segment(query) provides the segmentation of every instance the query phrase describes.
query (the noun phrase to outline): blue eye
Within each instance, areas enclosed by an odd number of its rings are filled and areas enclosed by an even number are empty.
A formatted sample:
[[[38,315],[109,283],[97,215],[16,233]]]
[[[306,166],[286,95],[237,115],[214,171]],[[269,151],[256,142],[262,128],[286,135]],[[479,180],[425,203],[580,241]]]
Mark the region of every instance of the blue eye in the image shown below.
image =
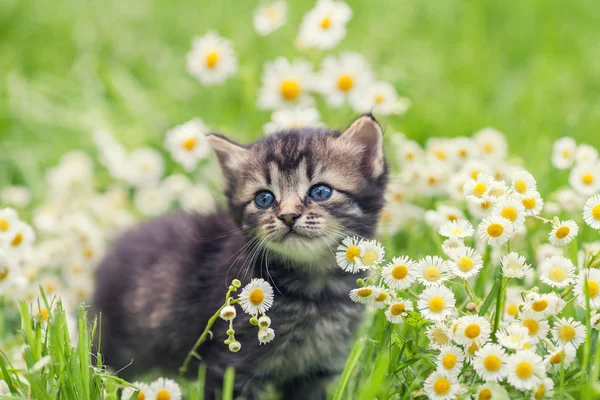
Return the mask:
[[[320,201],[326,200],[331,196],[332,192],[332,188],[328,186],[324,185],[316,185],[311,188],[309,192],[309,197],[315,200]]]
[[[273,194],[271,192],[267,191],[263,191],[258,193],[255,197],[255,203],[258,208],[267,208],[271,206],[274,202],[275,198]]]

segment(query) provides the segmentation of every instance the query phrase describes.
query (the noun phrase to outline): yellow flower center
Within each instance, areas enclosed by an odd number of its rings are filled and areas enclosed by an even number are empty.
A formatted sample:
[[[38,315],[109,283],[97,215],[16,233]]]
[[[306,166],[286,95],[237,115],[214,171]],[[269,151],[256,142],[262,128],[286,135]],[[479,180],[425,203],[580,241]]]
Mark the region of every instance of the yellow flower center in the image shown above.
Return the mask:
[[[213,51],[209,53],[205,56],[205,60],[206,66],[210,69],[214,68],[217,64],[219,60],[219,57],[218,53]]]
[[[549,278],[553,281],[559,283],[565,280],[566,278],[566,273],[563,268],[557,267],[553,267],[549,273]]]
[[[491,354],[487,356],[486,356],[483,361],[484,367],[489,371],[496,371],[500,369],[501,367],[501,361],[499,357],[495,355]]]
[[[519,179],[520,180],[516,180],[514,184],[514,187],[517,192],[521,194],[525,193],[527,191],[528,187],[527,183],[523,180]]]
[[[541,312],[545,310],[548,306],[548,301],[544,299],[540,300],[539,300],[532,303],[532,309],[537,312]]]
[[[47,309],[45,308],[41,308],[40,311],[40,316],[43,321],[47,321],[48,319],[49,314]]]
[[[493,144],[488,142],[483,145],[483,148],[484,152],[488,153],[488,154],[493,152],[494,150],[494,146]]]
[[[489,202],[484,202],[481,204],[481,208],[484,210],[486,210],[490,208],[492,204]]]
[[[430,266],[425,269],[424,274],[424,278],[429,281],[432,282],[437,281],[441,276],[441,272],[438,267],[432,266]]]
[[[376,251],[372,250],[367,250],[361,258],[362,264],[366,266],[370,266],[374,265],[378,257],[378,255]]]
[[[492,393],[490,389],[489,388],[485,388],[480,391],[478,396],[478,400],[491,400],[492,398]]]
[[[458,260],[457,265],[460,270],[464,272],[468,272],[472,269],[474,264],[473,263],[472,259],[468,257],[463,257]]]
[[[565,341],[569,341],[575,338],[576,332],[574,328],[572,326],[568,325],[564,325],[560,327],[558,331],[558,335],[561,339]]]
[[[436,343],[443,345],[448,343],[450,339],[449,338],[442,329],[437,329],[433,331],[432,336],[432,337]]]
[[[350,246],[346,251],[346,257],[348,260],[349,261],[353,263],[355,262],[355,258],[360,256],[360,251],[358,247],[356,246]]]
[[[479,350],[479,347],[476,342],[473,342],[467,349],[468,353],[472,355]]]
[[[481,327],[477,324],[470,324],[465,328],[464,332],[465,336],[471,339],[473,339],[479,336],[481,332]]]
[[[445,306],[445,302],[443,298],[438,296],[433,296],[429,301],[429,309],[430,311],[438,313],[444,310]]]
[[[533,375],[534,371],[533,365],[529,362],[527,361],[523,361],[519,363],[518,363],[516,367],[516,371],[515,371],[517,376],[522,379],[527,379],[531,377]]]
[[[156,398],[156,400],[169,400],[171,399],[171,395],[169,393],[166,389],[162,389],[157,393]]]
[[[551,356],[550,361],[550,363],[555,364],[560,364],[562,360],[562,356],[563,352],[558,352]]]
[[[527,319],[522,321],[522,325],[528,328],[529,334],[530,335],[536,335],[539,330],[539,324],[536,320],[532,319]]]
[[[478,197],[481,197],[486,191],[488,187],[488,186],[486,183],[480,182],[476,184],[473,189],[473,193]]]
[[[472,179],[477,179],[478,174],[479,176],[480,171],[478,170],[473,170],[470,175]]]
[[[354,82],[353,77],[347,74],[343,74],[338,77],[337,85],[338,89],[344,92],[346,92],[350,90],[354,87]]]
[[[9,222],[5,219],[0,219],[0,231],[5,232],[7,232],[10,227]]]
[[[510,206],[506,206],[501,212],[501,216],[513,222],[517,219],[517,212],[515,208]]]
[[[92,258],[94,254],[92,250],[88,248],[87,247],[84,251],[84,255],[87,260],[88,258],[88,260]]]
[[[544,398],[546,390],[545,389],[544,385],[540,385],[538,389],[534,394],[534,398],[537,400]]]
[[[362,288],[357,290],[357,295],[364,298],[369,297],[373,292],[374,291],[370,288]]]
[[[517,305],[514,304],[510,304],[507,308],[507,313],[512,316],[516,316],[516,315],[518,311]]]
[[[431,176],[428,178],[428,182],[430,185],[434,185],[437,181],[435,177]]]
[[[407,159],[412,160],[413,160],[414,156],[414,153],[410,152],[406,154]]]
[[[537,203],[536,199],[533,197],[529,198],[526,198],[522,200],[522,203],[525,208],[529,210],[534,209]]]
[[[591,211],[592,217],[596,220],[600,220],[600,204],[598,204],[594,206]],[[1,225],[0,228],[1,230]],[[1,220],[0,222],[1,224]]]
[[[570,231],[569,227],[565,226],[560,226],[556,231],[555,235],[558,239],[562,239],[568,236],[570,232]]]
[[[449,392],[450,388],[450,382],[445,378],[440,378],[434,383],[433,388],[436,394],[441,395],[443,395]]]
[[[457,216],[453,214],[448,214],[447,218],[449,222],[450,221],[454,221],[458,220],[458,216]]]
[[[445,160],[447,157],[446,152],[445,152],[442,150],[438,150],[434,153],[437,158],[441,160]]]
[[[408,274],[408,270],[407,266],[403,265],[398,265],[393,268],[391,272],[392,277],[397,280],[401,280],[405,278]]]
[[[182,145],[186,150],[190,151],[194,149],[196,145],[197,141],[195,138],[187,138],[182,144]]]
[[[301,91],[300,84],[296,80],[292,80],[288,79],[289,80],[284,80],[281,84],[281,89],[280,87],[281,94],[283,98],[289,101],[293,101],[297,98]]]
[[[465,158],[468,156],[468,151],[465,149],[460,149],[459,152],[459,157],[464,159]]]
[[[0,281],[1,281],[5,280],[9,273],[9,271],[7,267],[0,267]]]
[[[375,95],[375,102],[376,104],[380,104],[384,102],[385,98],[381,95],[377,95],[376,97]]]
[[[320,24],[322,29],[329,29],[329,28],[331,25],[331,19],[329,17],[325,17],[321,22],[321,24]]]
[[[260,289],[257,288],[252,291],[249,296],[249,300],[252,304],[256,305],[260,305],[263,302],[264,298],[264,292]]]
[[[490,237],[497,238],[501,236],[504,232],[504,228],[501,224],[497,223],[491,223],[487,228],[487,232]]]
[[[145,400],[146,397],[144,393],[140,391],[137,396],[136,399],[137,400]]]
[[[22,242],[23,240],[23,236],[20,232],[16,234],[11,243],[12,246],[15,247],[19,246]]]
[[[399,201],[399,202],[403,200],[404,198],[403,194],[401,193],[394,193],[393,198],[394,196],[394,200]]]
[[[600,286],[597,281],[591,280],[587,280],[588,291],[590,298],[596,297],[598,294],[600,290]]]
[[[593,175],[589,173],[585,173],[582,177],[582,182],[586,185],[591,185],[594,181],[594,177]]]
[[[569,158],[571,153],[569,152],[571,151],[565,150],[564,150],[562,154],[563,158],[567,159]]]
[[[390,309],[390,313],[395,316],[401,315],[405,310],[405,305],[401,303],[397,303],[399,304],[393,304]]]
[[[390,222],[392,219],[392,215],[389,211],[385,210],[382,210],[380,215],[380,219],[385,222]]]
[[[382,302],[386,300],[388,296],[387,293],[382,291],[376,299],[375,297],[375,301],[378,302]]]
[[[442,364],[443,365],[445,369],[450,370],[454,368],[457,362],[457,357],[453,354],[448,354],[443,357]]]

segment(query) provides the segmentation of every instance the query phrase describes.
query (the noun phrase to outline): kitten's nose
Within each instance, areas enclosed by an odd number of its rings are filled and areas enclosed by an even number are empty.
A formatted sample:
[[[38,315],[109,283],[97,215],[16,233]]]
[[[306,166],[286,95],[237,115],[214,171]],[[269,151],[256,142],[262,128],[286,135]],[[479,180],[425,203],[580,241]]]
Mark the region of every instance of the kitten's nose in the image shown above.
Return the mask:
[[[285,213],[287,214],[282,214],[278,216],[279,219],[284,222],[284,224],[291,228],[292,228],[295,222],[300,216],[299,214],[293,213]]]

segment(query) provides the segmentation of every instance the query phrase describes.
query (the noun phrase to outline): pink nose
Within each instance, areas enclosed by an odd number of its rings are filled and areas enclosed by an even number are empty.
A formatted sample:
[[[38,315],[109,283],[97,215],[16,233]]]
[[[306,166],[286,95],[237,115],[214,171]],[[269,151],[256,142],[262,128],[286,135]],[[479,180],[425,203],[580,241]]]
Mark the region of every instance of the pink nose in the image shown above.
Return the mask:
[[[285,213],[287,214],[282,214],[277,217],[289,227],[292,228],[295,223],[295,222],[300,216],[299,214],[293,213]]]

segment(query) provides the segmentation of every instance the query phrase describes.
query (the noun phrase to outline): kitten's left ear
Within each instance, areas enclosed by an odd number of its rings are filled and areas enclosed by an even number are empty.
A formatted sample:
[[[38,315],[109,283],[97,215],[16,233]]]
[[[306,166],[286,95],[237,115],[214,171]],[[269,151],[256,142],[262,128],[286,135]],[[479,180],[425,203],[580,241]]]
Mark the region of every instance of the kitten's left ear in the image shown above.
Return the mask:
[[[242,162],[246,157],[248,153],[248,149],[240,144],[234,142],[219,134],[210,134],[206,136],[209,143],[216,155],[224,175],[228,182],[230,178],[236,175],[240,167]]]
[[[362,146],[362,165],[366,173],[370,175],[374,178],[380,177],[385,171],[385,164],[383,146],[383,136],[381,128],[377,120],[370,114],[365,114],[357,119],[338,139],[345,141],[350,146]]]

